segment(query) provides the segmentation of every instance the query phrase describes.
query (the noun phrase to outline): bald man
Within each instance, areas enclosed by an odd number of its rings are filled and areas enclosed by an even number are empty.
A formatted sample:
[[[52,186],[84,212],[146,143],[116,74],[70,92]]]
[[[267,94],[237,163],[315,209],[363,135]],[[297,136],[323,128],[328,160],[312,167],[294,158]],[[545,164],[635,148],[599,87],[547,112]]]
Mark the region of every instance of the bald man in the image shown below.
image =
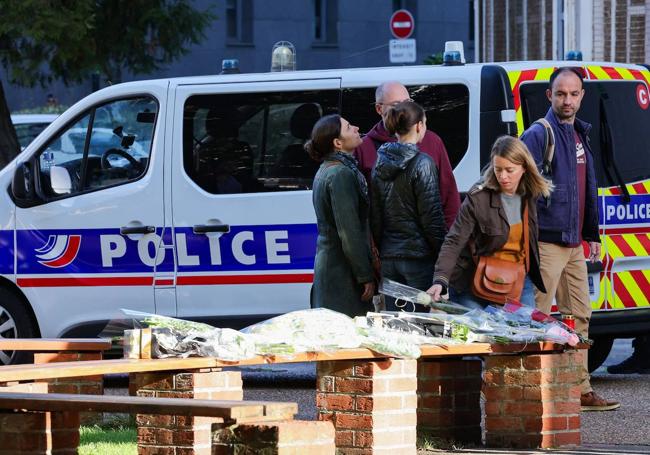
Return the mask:
[[[408,91],[401,83],[394,81],[381,83],[375,93],[375,110],[382,118],[363,139],[362,143],[355,151],[355,156],[358,160],[360,169],[370,184],[371,180],[371,173],[377,158],[377,149],[386,142],[396,142],[397,138],[389,133],[385,128],[383,120],[386,113],[391,107],[400,102],[410,99]],[[439,136],[428,130],[421,142],[417,144],[420,151],[430,156],[438,166],[439,182],[439,188],[447,229],[451,227],[458,213],[460,205],[460,199],[456,183],[445,146]]]

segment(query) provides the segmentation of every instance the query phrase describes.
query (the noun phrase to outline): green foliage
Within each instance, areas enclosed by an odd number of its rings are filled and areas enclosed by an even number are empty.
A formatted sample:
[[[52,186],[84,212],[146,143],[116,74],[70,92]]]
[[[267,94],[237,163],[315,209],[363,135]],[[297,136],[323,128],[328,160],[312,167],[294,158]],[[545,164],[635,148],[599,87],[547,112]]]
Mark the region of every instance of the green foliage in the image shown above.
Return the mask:
[[[43,106],[39,106],[32,108],[27,108],[11,112],[17,114],[60,114],[64,112],[69,106],[58,104],[53,106],[49,105]]]
[[[423,62],[424,64],[433,65],[438,65],[443,63],[443,53],[441,52],[436,52],[438,53],[431,54],[424,59]]]
[[[98,70],[111,82],[120,82],[121,71],[125,69],[135,74],[144,74],[160,68],[188,52],[189,46],[199,43],[203,38],[207,27],[215,17],[210,11],[197,11],[190,2],[179,0],[63,0],[54,2],[39,0],[3,0],[0,24],[0,62],[8,69],[11,81],[25,86],[44,85],[61,78],[66,84],[81,82]]]

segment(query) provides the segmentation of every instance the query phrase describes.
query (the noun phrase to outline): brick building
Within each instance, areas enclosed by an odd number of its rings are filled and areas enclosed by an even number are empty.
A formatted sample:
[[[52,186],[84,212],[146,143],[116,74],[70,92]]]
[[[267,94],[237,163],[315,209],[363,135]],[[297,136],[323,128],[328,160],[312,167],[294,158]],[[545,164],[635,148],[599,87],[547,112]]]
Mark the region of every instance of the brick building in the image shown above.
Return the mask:
[[[584,60],[597,60],[639,63],[650,62],[650,0],[474,0],[474,23],[476,40],[475,61],[497,61],[551,59],[563,59],[568,50],[581,50]]]

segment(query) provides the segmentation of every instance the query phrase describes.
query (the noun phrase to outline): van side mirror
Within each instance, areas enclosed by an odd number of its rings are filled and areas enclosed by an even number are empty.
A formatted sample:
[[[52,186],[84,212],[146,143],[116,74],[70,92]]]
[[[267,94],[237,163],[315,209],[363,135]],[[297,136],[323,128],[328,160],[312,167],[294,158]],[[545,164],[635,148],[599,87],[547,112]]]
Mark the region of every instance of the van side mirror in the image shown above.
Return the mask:
[[[70,194],[72,190],[72,184],[70,175],[67,169],[64,167],[53,165],[50,168],[50,177],[51,187],[54,193],[58,194],[56,195]]]
[[[32,163],[28,162],[24,162],[19,164],[14,173],[11,188],[13,197],[18,201],[27,202],[31,201],[35,198],[34,181]]]

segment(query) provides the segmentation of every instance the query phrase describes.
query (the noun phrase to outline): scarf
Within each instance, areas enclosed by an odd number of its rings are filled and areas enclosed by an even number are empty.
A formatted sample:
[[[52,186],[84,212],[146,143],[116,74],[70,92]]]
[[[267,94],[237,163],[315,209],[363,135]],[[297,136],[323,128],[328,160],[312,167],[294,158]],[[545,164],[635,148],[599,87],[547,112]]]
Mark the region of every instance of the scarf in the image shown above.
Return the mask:
[[[358,168],[358,161],[352,154],[339,151],[337,151],[330,154],[325,158],[328,160],[337,161],[348,168],[353,171],[357,179],[359,189],[366,203],[369,203],[368,189],[368,185],[365,178]]]

